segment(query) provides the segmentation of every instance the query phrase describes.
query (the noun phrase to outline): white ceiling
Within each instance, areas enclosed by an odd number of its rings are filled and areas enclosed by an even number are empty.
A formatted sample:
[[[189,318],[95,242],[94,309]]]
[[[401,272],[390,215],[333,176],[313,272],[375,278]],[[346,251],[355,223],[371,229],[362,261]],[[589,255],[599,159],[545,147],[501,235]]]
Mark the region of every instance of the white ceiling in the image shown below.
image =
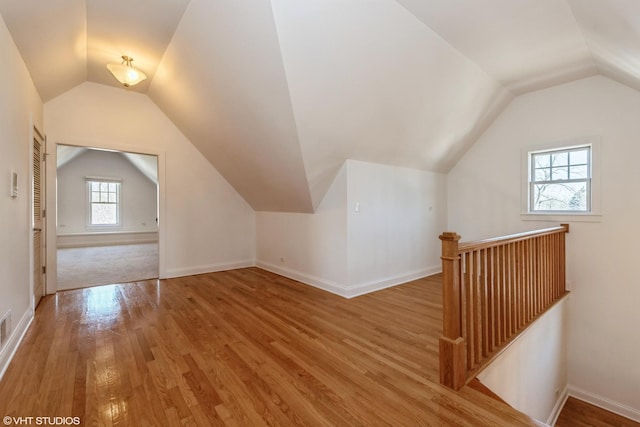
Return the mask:
[[[516,95],[600,73],[640,90],[640,2],[633,0],[227,0],[31,0],[0,0],[0,11],[30,71],[38,91],[45,102],[87,80],[120,87],[104,67],[124,54],[134,57],[134,64],[150,77],[134,90],[147,94],[256,210],[313,212],[346,158],[446,172]]]
[[[157,157],[152,155],[147,155],[135,153],[117,151],[117,153],[124,157],[126,159],[141,173],[154,183],[158,185]],[[56,166],[58,169],[68,164],[86,152],[90,150],[101,152],[112,152],[112,150],[97,149],[93,148],[62,145],[57,145]]]
[[[435,31],[455,48],[472,60],[504,86],[515,94],[536,90],[551,84],[569,81],[596,73],[596,66],[569,4],[561,0],[493,0],[489,1],[433,0],[397,0],[419,19]]]
[[[23,57],[41,97],[45,102],[87,80],[119,87],[118,83],[106,68],[106,63],[120,63],[123,54],[134,58],[133,65],[144,71],[149,78],[131,91],[146,92],[158,66],[190,0],[37,0],[33,1],[11,0],[0,0],[0,11]]]

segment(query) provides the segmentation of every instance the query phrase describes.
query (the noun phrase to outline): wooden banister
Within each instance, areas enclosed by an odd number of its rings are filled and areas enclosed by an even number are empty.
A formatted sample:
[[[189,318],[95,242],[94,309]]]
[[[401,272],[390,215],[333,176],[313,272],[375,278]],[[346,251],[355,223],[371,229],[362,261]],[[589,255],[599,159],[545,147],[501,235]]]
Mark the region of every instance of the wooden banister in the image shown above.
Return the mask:
[[[440,377],[441,383],[457,390],[478,373],[495,355],[518,335],[541,314],[565,294],[565,235],[569,230],[569,225],[561,226],[473,242],[459,244],[460,236],[452,232],[445,232],[440,237],[442,244],[443,298],[443,334],[440,340]]]
[[[553,234],[560,232],[565,233],[569,233],[569,224],[561,224],[560,226],[537,230],[530,231],[504,236],[477,241],[465,242],[458,245],[459,251],[462,252],[467,252],[486,248],[496,246],[500,244],[505,244],[525,240],[531,237],[536,237]],[[456,233],[444,232],[442,236],[449,234],[454,234]]]
[[[460,276],[460,259],[458,247],[460,236],[455,233],[445,232],[440,237],[442,244],[442,263],[443,283],[448,284],[443,289],[443,336],[439,339],[440,362],[440,382],[453,388],[458,389],[463,386],[466,379],[464,375],[464,354],[465,350],[464,341],[461,336],[462,325],[461,321]]]

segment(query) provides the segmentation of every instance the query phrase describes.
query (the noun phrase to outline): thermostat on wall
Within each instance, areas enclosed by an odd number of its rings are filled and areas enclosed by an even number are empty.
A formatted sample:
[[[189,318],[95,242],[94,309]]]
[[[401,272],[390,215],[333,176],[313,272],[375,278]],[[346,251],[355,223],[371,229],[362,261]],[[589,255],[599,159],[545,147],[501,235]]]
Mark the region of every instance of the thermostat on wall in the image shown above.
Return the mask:
[[[11,187],[10,188],[10,196],[14,198],[18,197],[18,176],[17,172],[11,171],[10,180]]]

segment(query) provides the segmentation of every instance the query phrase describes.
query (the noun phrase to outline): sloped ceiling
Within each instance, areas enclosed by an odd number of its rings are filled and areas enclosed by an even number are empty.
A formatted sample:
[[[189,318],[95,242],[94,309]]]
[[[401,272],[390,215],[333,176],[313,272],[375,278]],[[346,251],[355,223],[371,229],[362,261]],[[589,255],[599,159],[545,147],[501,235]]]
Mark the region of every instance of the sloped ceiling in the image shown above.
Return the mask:
[[[157,156],[125,152],[116,152],[130,162],[135,168],[152,182],[158,184]],[[106,151],[111,152],[112,150],[95,149],[91,148],[63,145],[58,145],[57,147],[56,166],[58,169],[68,164],[89,150],[105,152]]]
[[[291,103],[270,3],[266,1],[192,0],[169,46],[148,94],[218,170],[256,210],[311,212],[313,208],[309,192]]]
[[[513,93],[518,94],[596,74],[596,65],[574,17],[572,9],[567,2],[556,0],[498,0],[486,1],[397,0],[417,17]],[[580,6],[586,0],[580,0],[576,6]],[[609,0],[596,0],[604,4]]]
[[[150,79],[132,89],[147,94],[256,210],[313,212],[346,158],[446,172],[516,95],[600,73],[640,90],[640,2],[625,0],[215,0],[32,0],[0,0],[0,11],[45,102],[86,80],[118,86],[104,66],[125,54],[134,57],[135,63]]]
[[[78,147],[62,145],[58,145],[57,149],[56,162],[56,167],[59,168],[67,164],[88,150],[88,148],[84,147]]]

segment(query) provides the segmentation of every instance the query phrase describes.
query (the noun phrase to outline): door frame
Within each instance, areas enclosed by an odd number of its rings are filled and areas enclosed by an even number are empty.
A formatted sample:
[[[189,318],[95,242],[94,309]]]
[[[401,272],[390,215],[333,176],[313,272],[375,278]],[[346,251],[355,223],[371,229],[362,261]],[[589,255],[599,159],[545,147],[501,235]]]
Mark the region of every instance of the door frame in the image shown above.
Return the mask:
[[[159,279],[167,278],[166,269],[165,243],[166,235],[166,154],[164,150],[147,147],[121,144],[107,141],[89,140],[81,141],[65,139],[61,140],[47,140],[48,159],[53,165],[57,165],[57,146],[60,145],[116,151],[156,156],[158,160],[158,195],[157,199],[158,219],[158,255]],[[47,172],[47,203],[48,209],[46,217],[47,227],[47,259],[48,263],[47,272],[47,292],[51,294],[57,292],[57,231],[56,227],[57,221],[57,167],[48,167]]]

